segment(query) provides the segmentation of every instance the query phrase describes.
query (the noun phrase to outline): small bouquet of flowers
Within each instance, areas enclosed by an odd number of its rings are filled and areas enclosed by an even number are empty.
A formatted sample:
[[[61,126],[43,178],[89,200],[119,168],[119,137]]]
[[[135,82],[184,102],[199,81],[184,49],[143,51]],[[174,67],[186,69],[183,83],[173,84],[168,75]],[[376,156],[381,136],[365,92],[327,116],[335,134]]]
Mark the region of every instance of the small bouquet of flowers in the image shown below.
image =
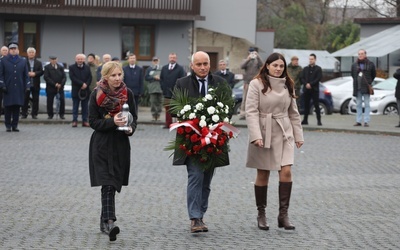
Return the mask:
[[[231,95],[230,87],[226,84],[223,84],[214,89],[209,88],[208,93],[205,97],[195,98],[190,98],[185,90],[176,89],[174,92],[174,99],[171,100],[170,107],[170,112],[177,115],[178,122],[170,125],[170,131],[177,129],[176,140],[171,142],[164,150],[175,150],[176,156],[181,157],[190,156],[202,169],[206,170],[223,164],[224,159],[228,157],[229,147],[228,143],[230,138],[236,137],[239,133],[239,130],[232,126],[230,118],[233,110],[234,101]]]

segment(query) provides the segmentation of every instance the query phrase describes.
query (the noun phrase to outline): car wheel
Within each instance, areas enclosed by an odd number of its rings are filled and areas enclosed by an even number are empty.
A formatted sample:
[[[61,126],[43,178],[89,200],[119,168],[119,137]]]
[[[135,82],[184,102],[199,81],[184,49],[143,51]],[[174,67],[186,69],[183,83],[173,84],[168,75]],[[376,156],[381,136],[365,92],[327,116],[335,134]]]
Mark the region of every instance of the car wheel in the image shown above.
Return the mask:
[[[240,114],[241,106],[241,102],[238,102],[234,107],[234,113],[233,114],[239,115]]]
[[[324,103],[320,102],[319,104],[320,110],[320,114],[323,115],[327,115],[328,113],[328,109]],[[313,105],[310,111],[310,114],[315,114],[315,109]]]
[[[397,105],[392,103],[392,104],[387,105],[384,110],[383,113],[385,115],[398,115]]]
[[[349,107],[350,99],[347,100],[342,104],[340,112],[341,114],[345,115],[349,114]]]

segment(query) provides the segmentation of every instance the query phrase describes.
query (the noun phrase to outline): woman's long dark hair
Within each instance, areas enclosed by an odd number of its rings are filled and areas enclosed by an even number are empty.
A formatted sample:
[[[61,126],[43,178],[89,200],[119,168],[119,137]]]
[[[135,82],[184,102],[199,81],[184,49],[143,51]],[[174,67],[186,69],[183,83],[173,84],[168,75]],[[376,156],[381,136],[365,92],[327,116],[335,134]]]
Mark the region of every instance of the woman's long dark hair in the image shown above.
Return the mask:
[[[271,88],[271,84],[270,84],[268,76],[270,76],[269,71],[267,67],[267,65],[269,65],[273,62],[280,59],[283,60],[284,64],[284,69],[280,78],[285,78],[286,76],[286,80],[285,84],[287,87],[289,91],[289,95],[293,98],[298,98],[295,96],[294,89],[294,83],[292,79],[288,76],[287,71],[287,64],[285,59],[284,56],[278,53],[274,53],[269,56],[265,62],[263,67],[261,68],[259,72],[255,77],[255,79],[260,79],[264,87],[262,91],[263,94],[268,91],[268,88]]]

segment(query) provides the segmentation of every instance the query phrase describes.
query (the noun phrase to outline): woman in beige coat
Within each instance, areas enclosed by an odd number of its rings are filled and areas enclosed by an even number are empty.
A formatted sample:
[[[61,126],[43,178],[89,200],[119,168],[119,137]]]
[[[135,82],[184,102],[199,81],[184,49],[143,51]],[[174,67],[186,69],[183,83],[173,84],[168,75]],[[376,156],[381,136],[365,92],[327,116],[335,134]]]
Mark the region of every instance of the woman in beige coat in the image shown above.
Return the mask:
[[[284,57],[278,53],[273,53],[267,59],[264,65],[257,76],[250,82],[247,96],[246,109],[246,116],[249,133],[249,142],[246,166],[250,168],[257,168],[257,174],[255,184],[255,196],[258,213],[257,219],[259,228],[263,230],[269,230],[265,213],[265,209],[267,205],[267,193],[270,171],[275,170],[279,172],[279,206],[278,227],[288,230],[292,230],[296,228],[289,222],[288,214],[288,210],[292,186],[291,166],[294,164],[294,147],[300,148],[304,141],[300,115],[298,111],[295,98],[294,83],[287,74],[287,66]]]

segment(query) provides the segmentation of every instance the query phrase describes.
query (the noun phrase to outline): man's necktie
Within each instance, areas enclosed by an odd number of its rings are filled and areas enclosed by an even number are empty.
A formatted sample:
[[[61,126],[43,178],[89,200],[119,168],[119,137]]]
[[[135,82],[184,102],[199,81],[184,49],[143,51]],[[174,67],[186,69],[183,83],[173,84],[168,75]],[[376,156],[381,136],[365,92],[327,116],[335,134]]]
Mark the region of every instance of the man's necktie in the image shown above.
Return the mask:
[[[201,96],[205,97],[204,96],[206,95],[205,86],[206,88],[205,83],[205,79],[199,79],[199,82],[201,82],[200,91]]]
[[[169,70],[173,70],[173,64],[170,64],[170,66]]]

